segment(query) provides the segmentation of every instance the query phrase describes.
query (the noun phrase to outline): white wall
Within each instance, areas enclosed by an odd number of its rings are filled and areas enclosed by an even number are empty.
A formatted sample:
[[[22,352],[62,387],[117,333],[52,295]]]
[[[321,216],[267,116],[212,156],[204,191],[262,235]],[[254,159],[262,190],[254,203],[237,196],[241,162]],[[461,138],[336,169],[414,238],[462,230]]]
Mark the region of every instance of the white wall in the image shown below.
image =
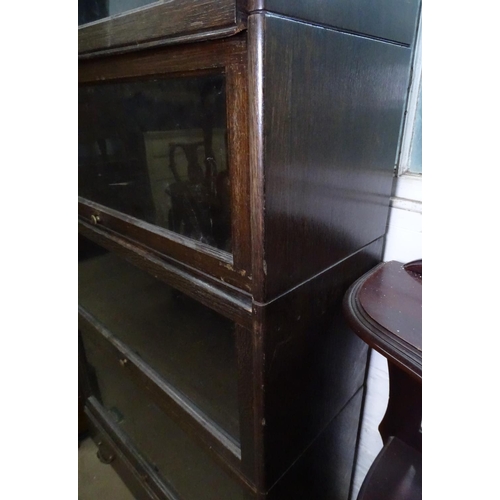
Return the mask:
[[[388,230],[384,255],[383,260],[386,261],[396,260],[405,263],[414,260],[422,258],[422,175],[405,174],[399,177],[395,183],[394,194],[391,200],[391,207],[388,225]]]

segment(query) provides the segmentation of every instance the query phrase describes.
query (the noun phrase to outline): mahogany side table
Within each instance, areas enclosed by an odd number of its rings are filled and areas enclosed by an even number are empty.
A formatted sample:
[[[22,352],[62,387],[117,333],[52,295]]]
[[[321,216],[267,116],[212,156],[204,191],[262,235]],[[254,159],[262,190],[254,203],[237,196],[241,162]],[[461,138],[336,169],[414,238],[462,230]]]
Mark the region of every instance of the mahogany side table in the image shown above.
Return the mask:
[[[390,392],[387,410],[379,428],[385,446],[372,465],[359,492],[358,500],[416,500],[422,498],[422,433],[421,429],[422,407],[422,260],[405,264],[394,261],[382,263],[356,281],[349,289],[344,298],[343,309],[348,323],[355,333],[371,347],[387,358],[389,371]]]

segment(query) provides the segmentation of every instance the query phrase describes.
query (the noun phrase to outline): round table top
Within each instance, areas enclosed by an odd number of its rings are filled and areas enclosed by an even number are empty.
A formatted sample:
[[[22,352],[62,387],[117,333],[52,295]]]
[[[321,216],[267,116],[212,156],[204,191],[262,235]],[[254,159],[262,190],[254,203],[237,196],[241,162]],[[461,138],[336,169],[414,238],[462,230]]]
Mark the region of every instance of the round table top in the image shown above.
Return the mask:
[[[395,260],[377,266],[357,280],[348,290],[344,299],[344,314],[351,328],[369,345],[412,376],[421,380],[422,374],[422,282],[421,261],[416,261],[405,265]]]

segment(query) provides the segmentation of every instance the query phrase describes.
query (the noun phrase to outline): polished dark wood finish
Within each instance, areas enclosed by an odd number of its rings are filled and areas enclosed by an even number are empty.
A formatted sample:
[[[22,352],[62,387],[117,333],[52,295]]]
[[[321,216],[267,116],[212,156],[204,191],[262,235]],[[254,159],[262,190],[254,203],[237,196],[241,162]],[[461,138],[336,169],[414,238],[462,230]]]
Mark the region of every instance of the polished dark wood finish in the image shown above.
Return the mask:
[[[421,260],[417,260],[406,263],[403,267],[406,270],[414,274],[416,279],[420,279],[421,281],[422,275],[422,260],[420,259]]]
[[[250,226],[250,179],[248,125],[248,96],[247,65],[246,58],[244,62],[229,64],[226,68],[226,77],[227,93],[232,97],[228,100],[227,109],[228,145],[228,163],[237,174],[232,176],[231,190],[233,218],[232,223],[233,245],[232,253],[233,257],[233,270],[243,278],[239,285],[248,290],[252,288],[250,283],[251,278],[252,252]]]
[[[415,269],[414,264],[407,270],[401,262],[392,261],[388,263],[382,263],[361,279],[353,284],[345,298],[345,313],[350,324],[354,331],[372,347],[385,356],[397,367],[414,377],[417,381],[421,381],[422,371],[422,293],[421,274],[410,269]]]
[[[106,18],[92,23],[84,24],[79,27],[78,40],[78,48],[80,54],[115,48],[129,48],[136,49],[165,44],[179,43],[189,41],[199,41],[215,38],[226,37],[244,29],[244,14],[241,10],[240,2],[233,0],[172,0],[168,2],[154,3],[141,9]]]
[[[356,434],[359,424],[359,417],[362,400],[362,390],[360,389],[323,431],[312,443],[285,474],[281,480],[271,489],[265,498],[269,500],[335,499],[343,500],[349,498],[350,480],[354,462],[354,454],[356,447]]]
[[[422,341],[421,337],[422,325],[422,291],[421,276],[417,277],[405,267],[396,262],[389,262],[372,273],[358,293],[358,301],[371,319],[396,336],[400,341],[404,341],[410,347],[414,347],[418,351],[422,351]],[[382,294],[377,290],[382,290]]]
[[[422,451],[422,433],[420,428],[422,420],[422,385],[421,380],[418,380],[396,366],[392,362],[388,362],[388,367],[390,384],[388,405],[384,416],[379,426],[379,431],[384,443],[387,443],[392,436],[397,437],[418,451]]]
[[[370,346],[388,358],[390,389],[388,407],[379,428],[385,446],[368,472],[357,499],[364,500],[380,498],[410,500],[421,498],[422,466],[422,432],[421,428],[422,416],[422,261],[415,261],[404,265],[399,262],[392,261],[387,263],[382,263],[363,276],[350,287],[344,299],[344,312],[349,325]]]
[[[376,2],[368,0],[314,0],[310,1],[296,0],[249,0],[249,12],[263,10],[327,26],[331,26],[341,30],[367,35],[408,45],[413,42],[416,25],[417,12],[420,7],[420,0],[384,0]]]
[[[420,453],[397,438],[392,437],[377,458],[368,473],[358,495],[358,500],[422,500],[422,457]]]
[[[111,58],[105,57],[79,61],[79,84],[132,78],[143,78],[148,76],[174,73],[178,76],[186,73],[194,74],[198,71],[207,70],[222,69],[231,64],[246,64],[246,38],[240,35],[229,39],[212,41],[201,44],[189,44],[159,49],[152,49],[145,52],[136,52],[115,56]]]
[[[253,284],[252,289],[255,300],[262,302],[267,270],[265,264],[264,241],[264,210],[265,204],[264,153],[264,132],[263,128],[264,122],[264,96],[263,91],[264,75],[263,71],[264,31],[263,16],[249,16],[248,22],[249,26],[248,41],[249,116],[249,131],[250,190],[251,214],[250,225],[252,237],[252,276]]]
[[[361,36],[345,32],[366,28],[329,25],[333,10],[314,0],[289,3],[235,1],[237,22],[219,29],[212,26],[203,31],[185,32],[186,19],[154,40],[136,39],[138,51],[125,44],[82,54],[79,66],[80,85],[221,73],[226,77],[227,145],[231,179],[232,253],[197,243],[82,198],[79,205],[79,232],[139,268],[235,322],[239,432],[236,442],[181,394],[170,380],[164,380],[133,348],[81,308],[79,328],[118,373],[118,382],[134,384],[142,397],[174,421],[194,445],[239,485],[245,498],[279,500],[286,498],[345,499],[349,493],[364,390],[368,347],[348,329],[341,312],[342,298],[350,284],[380,261],[386,228],[394,162],[412,51],[401,41],[387,43],[374,38],[392,37],[368,32]],[[154,470],[122,430],[114,425],[99,402],[99,383],[87,383],[85,408],[117,454],[116,463],[126,463],[123,474],[134,476],[150,498],[172,498],[140,477]],[[407,5],[397,5],[393,19],[400,18],[401,29],[415,22]],[[248,30],[222,40],[209,39],[232,33],[246,26]],[[173,43],[167,47],[145,49],[153,43]],[[351,12],[359,12],[363,1],[357,1]],[[265,11],[269,8],[284,9],[278,15]],[[188,0],[177,0],[171,4],[188,6]],[[381,0],[380,9],[386,9],[391,0]],[[388,32],[385,13],[380,27]],[[193,482],[203,480],[193,471]],[[207,499],[217,493],[207,488]]]
[[[349,329],[343,320],[342,309],[342,299],[346,290],[355,278],[370,269],[381,259],[382,239],[356,253],[338,265],[267,305],[255,307],[258,320],[262,324],[264,335],[262,348],[264,396],[263,403],[263,428],[265,475],[265,489],[269,489],[339,412],[364,383],[367,348]]]
[[[406,48],[313,26],[263,13],[249,15],[249,29],[257,31],[257,49],[251,55],[255,79],[262,78],[261,84],[254,85],[251,138],[260,137],[253,145],[253,170],[262,170],[254,174],[253,199],[262,196],[263,213],[257,215],[252,228],[255,235],[260,229],[263,248],[262,262],[254,264],[254,281],[261,290],[254,289],[254,297],[261,302],[267,302],[345,258],[385,234],[388,214],[395,155],[408,82],[411,51]]]
[[[255,339],[252,329],[248,330],[240,326],[236,326],[236,338],[238,369],[238,392],[240,415],[240,448],[246,451],[241,454],[241,469],[245,476],[253,479],[253,484],[260,484],[259,479],[261,472],[261,444],[260,433],[255,431],[261,430],[262,409],[259,398],[260,392],[256,384],[255,359],[254,352],[256,352]]]

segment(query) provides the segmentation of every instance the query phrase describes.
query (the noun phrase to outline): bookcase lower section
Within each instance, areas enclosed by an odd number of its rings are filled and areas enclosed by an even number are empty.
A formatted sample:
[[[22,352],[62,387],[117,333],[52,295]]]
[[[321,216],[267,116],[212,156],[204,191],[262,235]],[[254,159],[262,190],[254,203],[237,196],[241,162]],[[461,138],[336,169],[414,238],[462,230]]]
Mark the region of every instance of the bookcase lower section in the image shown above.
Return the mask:
[[[252,491],[242,485],[232,485],[232,492],[217,490],[218,497],[230,500],[302,500],[310,498],[319,499],[348,499],[350,490],[354,458],[359,427],[359,419],[364,391],[363,386],[302,455],[268,492]],[[154,464],[149,463],[121,429],[113,422],[99,402],[92,397],[87,400],[85,411],[89,424],[90,434],[98,449],[99,459],[113,467],[133,494],[139,500],[181,500],[188,498],[177,491],[162,478]],[[193,461],[187,466],[193,482],[197,484],[199,492],[205,491],[208,496],[198,496],[196,500],[204,500],[214,493],[210,483],[214,479],[203,470],[198,476]]]
[[[144,437],[150,435],[149,442],[145,444],[150,454],[146,455],[143,449],[139,449],[133,438],[121,429],[119,424],[113,421],[113,415],[102,406],[95,398],[91,397],[87,402],[86,413],[90,423],[92,437],[99,449],[98,453],[101,461],[112,464],[125,483],[138,498],[174,500],[178,499],[189,500],[213,499],[230,500],[249,500],[255,497],[242,485],[226,474],[213,462],[204,450],[200,448],[163,415],[157,414],[154,418],[165,420],[162,436],[150,434],[147,426],[140,431]],[[161,463],[154,462],[151,453],[161,454]],[[134,420],[133,416],[125,417]],[[137,496],[138,487],[141,493]],[[149,407],[148,415],[152,414]],[[144,447],[144,440],[140,445]]]
[[[206,440],[207,434],[218,429],[216,425],[187,424],[178,404],[165,405],[167,383],[154,385],[158,377],[140,358],[81,310],[82,353],[88,384],[86,411],[97,439],[104,442],[119,465],[115,467],[138,498],[198,500],[306,500],[348,500],[361,414],[368,349],[366,345],[347,328],[341,312],[342,298],[349,284],[379,260],[381,247],[381,239],[270,304],[255,307],[256,320],[261,326],[236,338],[241,419],[245,423],[233,460],[229,462],[219,453],[225,446],[215,438]],[[261,328],[265,331],[264,342],[259,344]],[[197,409],[186,402],[183,408]],[[246,391],[255,395],[249,398]]]

